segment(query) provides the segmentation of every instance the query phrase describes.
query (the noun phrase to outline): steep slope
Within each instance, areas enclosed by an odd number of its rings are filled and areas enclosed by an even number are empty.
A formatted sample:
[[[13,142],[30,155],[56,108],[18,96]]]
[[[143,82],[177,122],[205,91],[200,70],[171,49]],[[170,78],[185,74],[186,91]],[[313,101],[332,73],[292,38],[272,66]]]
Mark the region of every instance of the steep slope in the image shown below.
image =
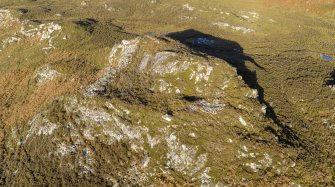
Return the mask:
[[[27,102],[33,104],[35,95],[43,94],[38,98],[44,98],[38,107],[29,110],[33,115],[14,125],[8,125],[12,116],[6,117],[5,130],[3,170],[2,178],[5,185],[28,184],[40,185],[49,183],[61,185],[88,184],[104,185],[108,184],[119,185],[180,184],[191,184],[207,186],[230,184],[239,184],[258,181],[260,172],[264,176],[278,180],[284,180],[286,174],[294,166],[293,153],[280,145],[275,134],[266,128],[279,129],[276,125],[265,116],[266,107],[258,101],[258,92],[248,87],[233,67],[221,59],[196,54],[182,44],[171,39],[145,36],[123,41],[112,48],[101,70],[93,72],[91,84],[73,84],[76,76],[70,73],[73,67],[65,65],[60,66],[52,61],[34,65],[29,62],[24,79],[29,79],[27,83],[31,94],[22,98]],[[26,31],[26,24],[22,23],[21,29],[12,36],[16,38],[15,43],[10,42],[3,49],[2,53],[9,53],[11,47],[22,47],[21,54],[26,54],[30,51],[37,52],[45,58],[52,58],[61,46],[60,42],[66,43],[68,34],[65,27],[54,23],[39,24]],[[34,43],[35,47],[23,49],[30,42]],[[25,70],[22,66],[14,67],[12,71]],[[19,97],[18,90],[12,90],[13,96]],[[9,74],[11,69],[2,69]],[[4,31],[13,28],[8,25]],[[37,71],[29,72],[33,67]],[[45,93],[49,88],[51,92]]]
[[[327,10],[334,3],[320,0],[320,6],[299,1],[278,2],[258,0],[239,1],[225,0],[213,0],[209,2],[176,0],[167,1],[153,0],[56,0],[27,1],[3,0],[0,6],[0,42],[0,184],[6,186],[28,185],[91,186],[113,185],[118,186],[215,186],[277,186],[334,186],[334,119],[335,102],[334,95],[334,61],[323,60],[322,55],[332,56],[334,28],[332,11]]]

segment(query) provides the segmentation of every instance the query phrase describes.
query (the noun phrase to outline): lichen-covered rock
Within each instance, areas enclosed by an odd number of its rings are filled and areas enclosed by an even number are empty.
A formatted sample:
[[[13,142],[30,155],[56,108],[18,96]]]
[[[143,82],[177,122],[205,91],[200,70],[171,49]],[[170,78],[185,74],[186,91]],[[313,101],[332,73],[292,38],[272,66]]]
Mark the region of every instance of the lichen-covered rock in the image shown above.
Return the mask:
[[[43,68],[39,69],[35,76],[35,79],[38,85],[41,85],[47,83],[47,82],[52,80],[56,78],[56,77],[60,75],[60,73],[48,66],[47,66]]]
[[[47,45],[42,47],[43,50],[55,49],[54,43],[54,39],[60,35],[62,28],[59,24],[53,22],[37,24],[27,20],[23,20],[21,21],[17,18],[8,10],[0,10],[0,30],[8,30],[12,25],[17,25],[18,27],[12,35],[2,40],[2,48],[4,49],[13,43],[18,42],[27,38],[37,38],[39,43],[44,44],[44,41],[47,41]]]
[[[13,127],[8,136],[6,146],[15,154],[22,152],[25,146],[25,153],[31,160],[22,167],[31,168],[35,171],[41,166],[40,158],[51,163],[46,167],[54,172],[40,170],[34,175],[40,175],[55,181],[54,173],[71,173],[90,183],[96,181],[101,184],[116,185],[154,185],[161,176],[168,176],[177,183],[182,184],[190,183],[205,186],[223,185],[227,183],[227,173],[233,171],[240,174],[231,176],[237,181],[254,180],[260,172],[264,173],[271,169],[284,173],[289,170],[291,161],[285,149],[281,148],[273,134],[264,130],[265,126],[276,128],[275,124],[264,116],[263,105],[258,100],[258,93],[247,86],[238,76],[235,69],[224,61],[212,57],[206,58],[189,53],[189,49],[178,42],[162,40],[151,37],[141,37],[128,41],[123,41],[113,47],[106,67],[97,73],[101,76],[81,93],[61,96],[45,107],[25,124],[25,128]],[[59,74],[49,66],[38,71],[36,81],[40,84],[50,81]],[[26,172],[12,159],[11,170],[18,172],[13,178],[14,182]],[[261,142],[272,142],[271,147]],[[43,145],[36,146],[37,142],[43,142]],[[167,50],[174,47],[174,53]],[[72,183],[74,179],[70,178],[67,182]]]
[[[3,28],[4,29],[8,27],[11,27],[13,24],[18,23],[19,23],[19,20],[16,18],[14,16],[9,10],[0,9],[0,32]]]

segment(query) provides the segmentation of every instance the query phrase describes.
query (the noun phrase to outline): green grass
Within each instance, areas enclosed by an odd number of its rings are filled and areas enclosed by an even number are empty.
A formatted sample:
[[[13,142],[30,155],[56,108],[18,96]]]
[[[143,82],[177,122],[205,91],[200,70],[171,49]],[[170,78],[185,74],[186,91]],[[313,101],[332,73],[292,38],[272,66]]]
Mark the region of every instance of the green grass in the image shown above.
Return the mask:
[[[335,105],[334,92],[324,85],[326,79],[335,67],[335,63],[323,61],[318,53],[305,52],[307,50],[334,55],[334,15],[330,10],[334,5],[323,6],[317,11],[308,13],[297,9],[278,9],[277,5],[265,6],[261,0],[236,1],[228,0],[213,0],[209,2],[176,0],[153,3],[149,1],[121,0],[106,1],[102,0],[88,1],[88,6],[81,6],[81,0],[66,1],[62,0],[23,1],[1,0],[0,7],[11,10],[21,20],[33,20],[43,23],[53,22],[62,25],[62,33],[54,42],[57,49],[46,52],[40,49],[48,44],[28,39],[10,45],[0,53],[0,131],[9,135],[7,142],[12,138],[14,143],[19,140],[11,135],[10,129],[16,126],[25,129],[25,125],[30,118],[41,110],[50,109],[49,117],[52,122],[65,123],[72,120],[70,114],[63,114],[63,103],[55,103],[54,98],[59,96],[80,95],[82,88],[93,82],[99,77],[98,73],[108,65],[108,57],[112,47],[124,39],[131,39],[148,32],[159,34],[194,29],[221,38],[235,41],[244,48],[244,52],[251,56],[264,70],[258,68],[250,62],[245,62],[245,67],[256,73],[258,84],[263,88],[265,101],[271,105],[281,123],[291,126],[301,140],[303,146],[295,148],[286,146],[275,141],[273,134],[265,130],[268,125],[278,132],[280,128],[273,124],[270,119],[255,118],[262,105],[256,100],[241,100],[242,95],[247,86],[234,80],[221,98],[229,106],[218,117],[196,112],[190,112],[186,110],[189,103],[180,100],[181,95],[173,94],[152,93],[148,89],[159,76],[139,75],[130,68],[109,85],[109,97],[96,97],[96,106],[103,106],[107,101],[126,108],[134,115],[120,117],[135,125],[140,119],[150,130],[151,136],[161,135],[159,129],[168,126],[160,117],[169,110],[174,111],[175,131],[181,142],[199,147],[199,154],[208,152],[208,163],[212,169],[210,173],[213,178],[231,184],[235,179],[239,182],[251,185],[287,185],[292,181],[305,185],[334,185],[334,154],[333,149],[335,141],[334,131],[322,122],[326,117],[331,125],[335,123],[334,112]],[[258,147],[255,151],[262,153],[266,152],[275,154],[272,162],[279,162],[281,153],[289,155],[290,159],[296,162],[296,167],[283,174],[277,175],[274,169],[270,168],[258,174],[252,173],[248,167],[241,167],[244,162],[235,157],[241,144]],[[41,90],[34,82],[34,75],[37,70],[45,65],[50,65],[64,76]],[[97,142],[92,142],[91,146],[103,151],[101,158],[109,154],[115,154],[117,158],[124,156],[128,158],[129,145],[125,142],[120,148],[115,145],[108,148]],[[165,81],[185,88],[185,94],[192,95],[197,94],[189,79],[190,71],[178,75],[183,81],[176,81],[173,75],[163,77]],[[140,50],[157,51],[169,49],[188,55],[191,51],[177,42],[171,41],[161,45],[141,46]],[[211,61],[219,63],[214,71],[215,79],[211,80],[211,85],[219,85],[224,78],[220,71],[232,72],[222,65],[220,60],[209,57]],[[163,163],[166,147],[160,146],[155,150],[149,151],[152,159],[161,163],[150,163],[151,168],[158,167]],[[213,25],[216,21],[253,29],[254,33],[243,34],[228,28],[219,28]],[[87,18],[96,19],[93,32],[89,32],[84,28],[74,23]],[[239,115],[249,116],[243,118],[258,127],[253,129],[244,129],[238,121]],[[14,27],[0,32],[1,40],[9,37],[21,27]],[[173,176],[178,184],[186,184],[190,179],[175,172]],[[14,157],[6,154],[5,169],[16,166]],[[42,162],[36,152],[30,147],[36,170]],[[241,16],[256,11],[259,15],[259,19],[244,20]],[[203,95],[207,98],[212,98],[219,88],[212,86]],[[29,155],[22,150],[14,153],[20,159],[28,159]],[[0,182],[9,180],[8,175],[3,174],[0,167]],[[192,11],[184,10],[181,6],[187,3],[195,9]],[[192,131],[199,135],[198,139],[192,139],[187,135]],[[104,8],[105,3],[117,11],[109,11]],[[27,14],[20,14],[18,9],[28,9]],[[180,19],[183,16],[194,17],[190,20]],[[228,138],[235,140],[231,145],[226,142]],[[245,111],[238,109],[240,104],[246,107]],[[86,182],[92,184],[96,181],[87,178]],[[120,151],[117,156],[110,148]],[[59,160],[49,164],[56,167]],[[325,10],[326,14],[318,14],[320,10]],[[144,100],[149,103],[145,106],[140,100]],[[54,172],[38,170],[45,174]],[[20,176],[21,183],[27,176]],[[113,167],[114,171],[126,171]],[[251,181],[241,182],[244,177]],[[62,171],[61,175],[66,175],[68,171]],[[109,165],[101,168],[108,170]],[[144,145],[145,149],[149,150],[148,145]]]

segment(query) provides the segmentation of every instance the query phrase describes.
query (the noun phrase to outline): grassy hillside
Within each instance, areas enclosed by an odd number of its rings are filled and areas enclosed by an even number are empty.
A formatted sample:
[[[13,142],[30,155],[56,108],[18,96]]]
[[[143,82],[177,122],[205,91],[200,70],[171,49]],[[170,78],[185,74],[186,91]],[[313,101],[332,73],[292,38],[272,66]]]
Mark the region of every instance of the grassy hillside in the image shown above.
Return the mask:
[[[335,185],[335,155],[332,150],[335,144],[335,120],[334,73],[335,61],[325,60],[322,55],[335,57],[333,1],[273,1],[253,0],[243,1],[229,0],[193,1],[175,0],[83,0],[1,0],[0,8],[0,184],[5,186],[30,185],[89,185],[100,186],[113,185],[149,186],[225,186],[330,186]]]

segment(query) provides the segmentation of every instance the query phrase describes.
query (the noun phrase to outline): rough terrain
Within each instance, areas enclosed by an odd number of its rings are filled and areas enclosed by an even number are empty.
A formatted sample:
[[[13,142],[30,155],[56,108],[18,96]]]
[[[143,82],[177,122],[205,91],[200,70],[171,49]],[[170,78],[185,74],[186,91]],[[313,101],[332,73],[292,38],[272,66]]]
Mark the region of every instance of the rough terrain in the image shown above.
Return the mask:
[[[0,5],[0,186],[7,186],[189,186],[335,186],[335,97],[335,61],[326,58],[334,57],[335,44],[334,1],[273,1],[253,0],[243,1],[221,0],[202,1],[198,0],[85,0],[1,0]]]

